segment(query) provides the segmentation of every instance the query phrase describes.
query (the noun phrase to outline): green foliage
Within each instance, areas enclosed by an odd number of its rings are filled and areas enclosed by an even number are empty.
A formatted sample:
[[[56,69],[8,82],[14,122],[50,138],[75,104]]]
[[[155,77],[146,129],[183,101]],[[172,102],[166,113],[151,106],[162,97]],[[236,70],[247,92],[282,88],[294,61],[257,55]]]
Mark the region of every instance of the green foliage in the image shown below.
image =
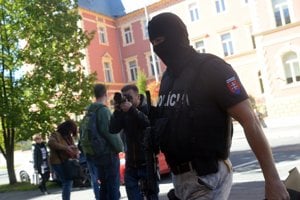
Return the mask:
[[[22,140],[24,141],[20,141],[15,144],[15,151],[19,150],[24,151],[31,150],[32,148],[32,141],[30,140]]]
[[[40,0],[20,1],[7,1],[7,3],[2,3],[12,6],[19,11],[19,15],[15,10],[6,14],[12,20],[9,24],[17,21],[18,26],[7,29],[8,33],[13,32],[14,46],[18,46],[18,41],[22,41],[27,45],[23,48],[16,48],[16,56],[12,53],[9,57],[17,59],[19,65],[11,64],[3,68],[17,69],[26,64],[27,69],[27,73],[17,81],[7,97],[14,96],[14,101],[11,106],[6,107],[5,111],[18,123],[12,126],[18,130],[17,139],[27,139],[33,134],[37,133],[48,134],[53,131],[55,124],[60,123],[63,119],[72,117],[71,113],[77,115],[82,114],[82,108],[88,104],[91,96],[92,84],[95,80],[95,76],[85,76],[83,67],[80,63],[84,56],[81,52],[89,43],[92,34],[84,33],[83,30],[77,27],[77,23],[80,18],[77,11],[77,4],[70,0],[60,0],[44,1]],[[5,40],[11,40],[10,36]],[[11,82],[7,81],[6,86]]]
[[[49,1],[39,0],[0,0],[0,108],[0,140],[4,140],[0,145],[0,150],[5,157],[7,153],[13,154],[14,144],[17,141],[29,139],[33,134],[38,133],[46,135],[52,132],[57,124],[68,118],[74,118],[82,113],[84,108],[90,103],[92,95],[92,89],[95,78],[95,74],[87,75],[81,63],[84,57],[82,51],[89,43],[92,38],[94,33],[87,33],[76,25],[80,19],[77,8],[77,0],[53,0]]]
[[[257,107],[255,98],[251,95],[249,95],[249,97],[250,103],[253,109],[256,109]]]
[[[136,83],[139,90],[140,95],[141,94],[144,94],[144,96],[147,89],[147,78],[144,72],[140,70],[139,69],[137,79],[137,83]]]

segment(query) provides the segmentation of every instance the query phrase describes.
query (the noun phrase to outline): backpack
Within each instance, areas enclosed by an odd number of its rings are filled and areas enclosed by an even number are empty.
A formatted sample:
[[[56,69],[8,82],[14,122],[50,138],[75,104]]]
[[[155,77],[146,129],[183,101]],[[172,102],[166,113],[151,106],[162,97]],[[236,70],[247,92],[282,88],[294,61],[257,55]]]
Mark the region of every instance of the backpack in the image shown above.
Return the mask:
[[[105,106],[103,105],[99,105],[95,110],[91,110],[89,109],[83,119],[80,128],[80,144],[81,148],[85,155],[89,155],[90,156],[95,157],[103,155],[106,147],[107,143],[104,137],[98,132],[97,123],[97,114],[98,110]]]

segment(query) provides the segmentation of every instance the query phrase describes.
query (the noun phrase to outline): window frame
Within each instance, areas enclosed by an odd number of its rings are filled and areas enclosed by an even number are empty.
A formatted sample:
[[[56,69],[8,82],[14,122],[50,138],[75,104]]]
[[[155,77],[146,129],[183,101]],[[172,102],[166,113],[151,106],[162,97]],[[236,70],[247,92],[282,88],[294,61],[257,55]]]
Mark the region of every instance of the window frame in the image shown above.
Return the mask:
[[[221,14],[226,12],[227,11],[226,6],[226,0],[214,0],[215,10],[217,14]]]
[[[222,33],[220,36],[223,52],[224,57],[227,57],[235,54],[234,45],[232,36],[231,32],[225,32],[227,33]],[[228,35],[231,37],[228,39],[223,40],[222,37],[226,35]],[[225,51],[225,49],[224,44],[226,46],[226,50],[228,51]],[[226,53],[227,52],[229,52],[227,56]],[[229,50],[228,48],[229,46]]]
[[[107,52],[102,58],[102,66],[104,81],[107,82],[111,82],[109,83],[115,82],[114,79],[113,67],[112,62],[112,58]],[[108,81],[107,78],[106,69],[107,71],[105,63],[108,63],[110,68],[109,71],[110,71],[110,75],[111,81]]]
[[[131,58],[126,59],[126,67],[127,71],[128,81],[133,82],[137,80],[139,66],[138,68],[138,61],[136,57],[133,57]],[[135,64],[135,66],[132,70],[131,64],[130,66],[131,62],[134,62]]]
[[[101,44],[108,45],[108,37],[107,30],[105,26],[98,26],[98,31],[99,43]]]
[[[130,45],[134,43],[133,33],[131,25],[127,25],[129,26],[124,26],[122,29],[122,35],[123,41],[123,45],[126,46]],[[127,30],[128,28],[128,32]]]
[[[281,0],[282,2],[275,4],[276,2],[273,0],[272,0],[272,4],[273,14],[275,25],[277,27],[284,26],[291,23],[292,22],[291,15],[291,10],[293,9],[290,9],[289,2],[288,0]],[[288,12],[288,21],[289,19],[288,23],[285,15],[285,13],[286,9]],[[277,17],[280,17],[280,21],[278,21]]]
[[[296,52],[292,51],[286,51],[281,57],[282,67],[283,71],[284,79],[286,85],[296,85],[300,84],[300,62],[299,57]],[[288,76],[286,71],[287,69],[287,67],[291,74],[290,77]],[[285,57],[289,57],[290,55],[293,56],[294,54],[295,58],[288,59],[290,58],[287,58],[285,60]],[[295,71],[296,66],[298,69],[298,75]],[[289,77],[291,80],[291,82],[288,82]],[[297,66],[294,65],[297,64]]]
[[[194,3],[190,3],[188,6],[189,15],[191,22],[195,22],[200,20],[199,6],[198,5],[196,2],[192,2]]]
[[[205,43],[204,39],[199,39],[201,40],[196,40],[194,43],[194,47],[197,52],[202,53],[206,53]],[[197,47],[197,43],[201,43],[204,44],[200,47]]]
[[[108,61],[104,61],[103,63],[103,67],[104,75],[105,82],[113,83],[114,82],[112,63]],[[107,64],[109,65],[106,65]]]

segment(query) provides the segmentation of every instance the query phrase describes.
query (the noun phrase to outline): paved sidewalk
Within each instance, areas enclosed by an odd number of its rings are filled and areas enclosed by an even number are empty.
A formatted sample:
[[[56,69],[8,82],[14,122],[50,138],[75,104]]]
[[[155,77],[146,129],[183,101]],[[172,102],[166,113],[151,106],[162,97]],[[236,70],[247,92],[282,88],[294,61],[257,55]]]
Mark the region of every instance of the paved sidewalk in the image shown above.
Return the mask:
[[[246,183],[240,183],[234,184],[230,195],[229,200],[258,200],[263,199],[264,182],[248,182]],[[22,192],[16,192],[0,193],[0,200],[61,200],[61,191],[59,187],[55,189],[49,189],[50,195],[42,195],[40,191],[38,190]],[[71,195],[71,200],[93,200],[93,194],[92,189],[88,188],[74,188]],[[160,200],[168,200],[166,194],[160,194]],[[122,195],[121,199],[123,200],[128,199]],[[123,186],[120,190],[124,190]]]
[[[259,172],[249,170],[246,175],[241,175],[241,173],[234,173],[234,181],[232,189],[229,200],[260,200],[264,199],[264,186],[263,177],[258,178],[253,175]],[[264,129],[267,136],[272,137],[280,138],[282,133],[286,136],[288,135],[299,134],[300,116],[293,116],[295,117],[283,118],[266,118],[265,120],[269,128]],[[42,195],[38,189],[33,191],[22,192],[18,192],[0,193],[0,200],[61,200],[61,191],[60,187],[55,189],[50,189],[50,195]],[[74,188],[72,192],[71,200],[93,200],[93,191],[89,188]],[[242,128],[237,124],[235,124],[234,130],[237,131],[233,137],[238,139],[235,142],[236,146],[241,143],[243,137]],[[167,181],[168,182],[160,184],[161,191],[167,191],[172,188],[171,183]],[[283,166],[285,162],[282,161],[278,171],[285,175],[281,177],[284,178],[287,176],[287,169]],[[287,164],[291,164],[298,167],[299,162],[299,158],[298,160],[286,162]],[[121,188],[122,198],[120,199],[127,199],[124,187],[123,185]],[[160,200],[167,200],[166,192],[160,194]],[[287,132],[286,127],[291,127]],[[233,149],[231,150],[240,150],[239,148]],[[248,176],[254,177],[250,180]],[[244,176],[248,175],[247,176],[244,181]],[[294,146],[290,146],[291,148]]]

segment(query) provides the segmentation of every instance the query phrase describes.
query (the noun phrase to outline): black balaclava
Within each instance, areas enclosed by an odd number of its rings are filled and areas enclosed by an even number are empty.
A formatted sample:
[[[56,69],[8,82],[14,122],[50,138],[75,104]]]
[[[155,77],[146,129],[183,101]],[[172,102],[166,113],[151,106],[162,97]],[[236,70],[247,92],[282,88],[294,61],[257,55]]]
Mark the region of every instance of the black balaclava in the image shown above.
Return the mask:
[[[185,25],[181,19],[176,15],[172,13],[164,13],[157,15],[150,20],[148,26],[149,39],[151,41],[156,38],[161,36],[165,37],[165,41],[153,47],[155,52],[166,65],[170,71],[176,74],[180,73],[191,52],[194,52],[193,48],[189,44],[188,34],[187,29]]]

